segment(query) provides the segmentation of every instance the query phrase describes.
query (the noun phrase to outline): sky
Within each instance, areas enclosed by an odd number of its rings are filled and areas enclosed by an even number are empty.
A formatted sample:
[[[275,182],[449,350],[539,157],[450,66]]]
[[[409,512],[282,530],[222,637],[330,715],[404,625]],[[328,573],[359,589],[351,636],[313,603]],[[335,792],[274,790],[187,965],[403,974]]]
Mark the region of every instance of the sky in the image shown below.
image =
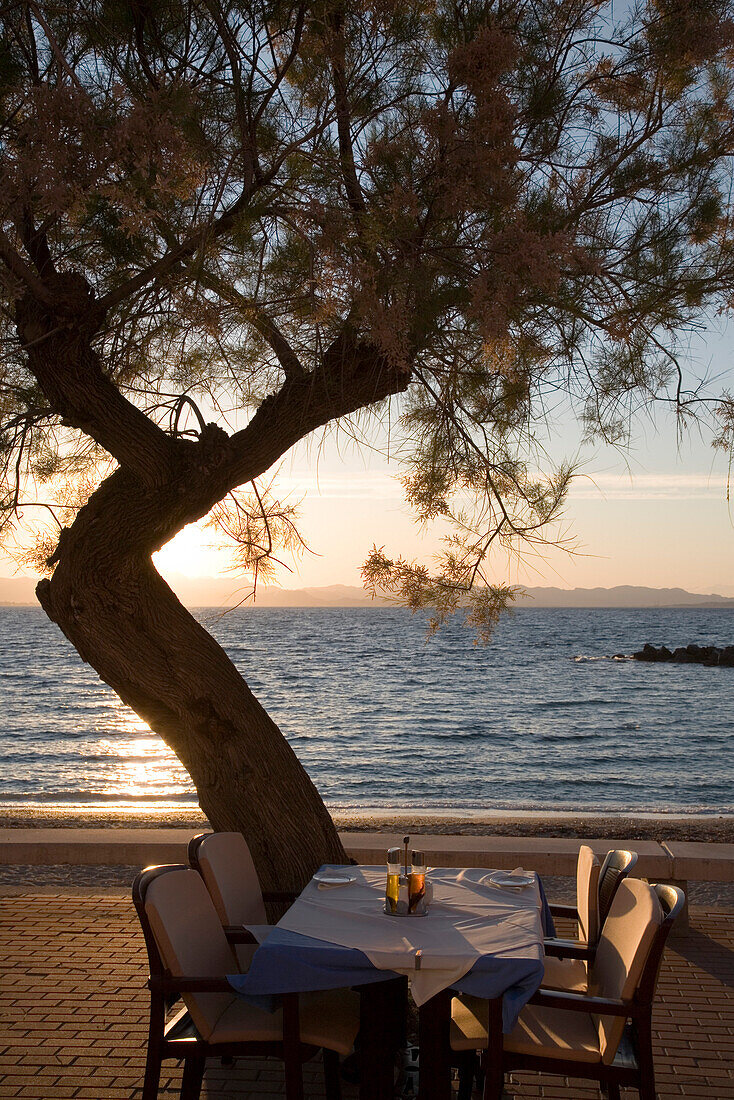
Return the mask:
[[[521,585],[575,588],[638,585],[649,587],[680,587],[693,592],[734,596],[734,505],[728,502],[729,455],[712,449],[709,441],[694,428],[679,441],[673,415],[659,411],[653,419],[648,413],[635,421],[629,448],[621,452],[609,447],[580,445],[581,431],[571,416],[562,415],[549,425],[545,444],[553,460],[577,459],[580,471],[570,490],[561,535],[576,546],[572,555],[553,548],[511,559],[494,558],[489,569],[493,580]],[[403,499],[399,466],[378,453],[357,448],[344,433],[330,431],[325,439],[312,439],[292,450],[281,464],[277,492],[301,503],[299,529],[309,548],[299,559],[285,558],[278,579],[282,588],[361,584],[360,567],[373,545],[384,546],[386,554],[430,562],[439,547],[441,531],[420,531]],[[176,574],[191,577],[232,576],[234,589],[244,582],[232,570],[232,555],[201,523],[186,528],[155,557],[157,567],[175,588]],[[714,390],[734,389],[734,323],[726,329],[714,325],[690,346],[693,369],[715,379]],[[18,575],[12,560],[0,558],[0,576]]]
[[[587,457],[569,495],[562,533],[576,543],[573,555],[550,548],[521,560],[497,561],[493,579],[532,586],[605,587],[627,584],[655,587],[681,587],[693,591],[734,595],[734,518],[727,501],[727,460],[724,454],[715,455],[703,446],[687,447],[677,455],[675,433],[669,430],[667,462],[656,457],[665,436],[651,452],[641,444],[625,460],[614,454],[598,453]],[[416,557],[428,562],[441,545],[437,533],[421,532],[404,502],[397,469],[375,458],[361,465],[355,457],[341,458],[328,447],[315,473],[298,453],[285,463],[278,484],[301,502],[299,528],[310,548],[297,561],[289,560],[294,572],[280,571],[280,583],[287,588],[340,584],[360,585],[360,567],[374,542],[392,556]],[[213,532],[191,525],[156,556],[157,567],[170,578],[178,572],[190,577],[221,574],[231,568],[231,556],[224,547],[215,547]]]
[[[673,413],[659,409],[654,416],[646,412],[635,421],[627,449],[581,445],[581,429],[571,416],[565,415],[549,425],[545,444],[553,460],[576,459],[580,472],[572,484],[560,534],[575,546],[573,555],[554,548],[508,560],[496,558],[490,571],[494,580],[529,586],[612,587],[619,585],[684,588],[690,591],[734,596],[734,505],[729,503],[729,455],[711,448],[710,438],[694,427],[680,438]],[[429,561],[440,547],[440,531],[421,532],[403,498],[399,466],[374,453],[359,450],[342,436],[297,447],[282,464],[278,487],[301,502],[299,527],[310,549],[298,561],[289,561],[294,572],[280,571],[279,583],[286,588],[361,583],[360,568],[372,545],[384,546],[387,554]],[[223,548],[212,549],[213,532],[194,527],[186,529],[156,557],[158,568],[171,579],[178,572],[190,577],[223,573],[231,567],[231,555]],[[692,371],[708,375],[716,392],[734,388],[734,325],[713,324],[690,344],[689,355]]]
[[[565,415],[550,431],[547,445],[554,459],[578,459],[580,473],[570,489],[562,534],[576,544],[573,556],[552,548],[511,560],[495,559],[489,568],[493,580],[519,584],[573,587],[610,587],[623,584],[682,588],[701,593],[715,592],[734,596],[734,505],[729,502],[729,456],[715,451],[695,431],[679,442],[674,419],[660,414],[653,422],[645,416],[635,422],[629,452],[620,454],[610,448],[581,446],[579,428]],[[299,528],[309,548],[298,560],[285,559],[292,571],[281,567],[278,581],[285,588],[361,583],[360,567],[374,543],[391,555],[429,560],[438,549],[440,532],[420,532],[402,498],[398,467],[377,454],[361,451],[330,439],[327,443],[297,447],[282,463],[279,492],[288,491],[301,503]],[[172,581],[177,575],[208,577],[226,574],[231,566],[231,555],[202,524],[185,529],[155,557],[159,570]],[[693,373],[708,374],[715,390],[734,389],[734,325],[711,321],[702,337],[690,340]],[[0,576],[24,575],[14,561],[0,552]],[[622,15],[627,0],[615,12]]]

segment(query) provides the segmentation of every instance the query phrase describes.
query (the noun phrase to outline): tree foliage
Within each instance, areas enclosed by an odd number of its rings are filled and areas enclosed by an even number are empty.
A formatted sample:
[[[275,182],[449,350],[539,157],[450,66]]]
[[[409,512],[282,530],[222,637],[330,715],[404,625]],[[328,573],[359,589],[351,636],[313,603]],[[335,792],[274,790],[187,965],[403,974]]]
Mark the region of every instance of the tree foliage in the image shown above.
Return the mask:
[[[615,11],[601,0],[325,0],[317,2],[201,0],[4,0],[0,46],[0,281],[4,299],[0,388],[6,532],[15,525],[24,502],[51,505],[59,528],[71,528],[79,509],[116,466],[134,478],[144,477],[142,453],[164,467],[170,453],[159,439],[209,448],[212,488],[139,540],[146,554],[216,504],[215,521],[241,544],[244,564],[262,571],[281,537],[295,539],[290,512],[254,483],[289,445],[330,420],[370,408],[393,420],[393,450],[404,463],[406,496],[421,520],[448,519],[456,529],[435,572],[375,549],[364,567],[368,585],[395,593],[412,606],[433,602],[439,623],[480,582],[469,612],[485,634],[512,593],[493,581],[487,558],[495,544],[540,539],[561,510],[572,469],[543,472],[533,429],[557,393],[571,394],[591,432],[617,441],[633,408],[656,397],[672,400],[684,415],[701,401],[676,356],[676,337],[710,309],[731,307],[734,284],[730,195],[733,124],[731,15],[726,0],[652,0]],[[59,336],[91,351],[90,369],[64,377],[47,368]],[[250,463],[258,412],[269,409],[283,436]],[[726,394],[717,401],[720,445],[731,446],[734,404]],[[296,393],[320,395],[321,409],[300,416]],[[216,411],[220,427],[193,416],[200,406]],[[42,549],[50,570],[59,558],[46,535]],[[115,429],[115,417],[137,428],[126,441]]]

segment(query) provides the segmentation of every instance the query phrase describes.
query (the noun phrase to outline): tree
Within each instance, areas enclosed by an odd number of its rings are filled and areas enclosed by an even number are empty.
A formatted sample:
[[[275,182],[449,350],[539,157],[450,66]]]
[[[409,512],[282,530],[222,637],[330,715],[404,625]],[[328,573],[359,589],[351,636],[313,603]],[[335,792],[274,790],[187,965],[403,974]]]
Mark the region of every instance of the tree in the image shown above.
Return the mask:
[[[181,758],[213,826],[243,830],[267,885],[300,886],[319,862],[344,858],[332,821],[295,755],[220,647],[180,604],[152,566],[151,555],[187,524],[210,514],[239,541],[244,565],[266,569],[278,533],[293,538],[292,516],[257,480],[307,434],[365,410],[397,422],[408,497],[421,517],[450,519],[457,531],[435,573],[375,549],[364,569],[368,584],[395,592],[411,606],[432,601],[439,621],[465,598],[480,632],[487,632],[512,593],[492,580],[487,558],[494,544],[539,538],[561,509],[570,469],[541,474],[532,431],[550,393],[571,393],[591,429],[617,439],[631,407],[659,396],[687,414],[702,395],[686,388],[674,338],[710,307],[730,306],[734,277],[729,196],[732,143],[732,27],[724,0],[652,0],[615,19],[601,0],[324,0],[304,4],[286,0],[4,0],[0,52],[1,187],[0,272],[3,294],[2,443],[5,462],[4,529],[9,538],[23,508],[43,504],[61,528],[42,548],[48,576],[38,584],[38,600],[82,656]],[[733,405],[724,394],[719,403],[721,445],[730,445]]]

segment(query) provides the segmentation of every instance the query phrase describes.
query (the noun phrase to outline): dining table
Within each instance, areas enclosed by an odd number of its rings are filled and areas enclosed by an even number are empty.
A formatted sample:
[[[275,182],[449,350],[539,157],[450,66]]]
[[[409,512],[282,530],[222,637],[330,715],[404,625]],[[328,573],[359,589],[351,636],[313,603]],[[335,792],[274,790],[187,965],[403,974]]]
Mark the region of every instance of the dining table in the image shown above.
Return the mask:
[[[538,874],[517,869],[514,875],[485,868],[432,868],[428,875],[430,902],[424,915],[401,915],[385,912],[385,870],[384,866],[323,866],[259,945],[247,972],[227,977],[235,992],[257,1006],[275,1011],[281,994],[350,987],[361,992],[360,1061],[360,1100],[385,1100],[393,1095],[393,1053],[404,1041],[404,1003],[406,980],[419,1014],[419,1100],[448,1100],[451,1091],[450,998],[461,992],[485,998],[490,1003],[491,1045],[512,1029],[522,1008],[540,986],[544,971],[543,937],[554,934],[553,922]]]

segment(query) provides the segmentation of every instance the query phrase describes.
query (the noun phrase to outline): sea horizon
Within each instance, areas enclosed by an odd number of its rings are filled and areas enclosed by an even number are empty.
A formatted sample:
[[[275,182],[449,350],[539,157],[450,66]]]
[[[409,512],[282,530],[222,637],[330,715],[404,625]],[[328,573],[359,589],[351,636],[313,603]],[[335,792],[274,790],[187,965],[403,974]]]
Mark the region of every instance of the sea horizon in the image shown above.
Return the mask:
[[[395,609],[401,605],[386,597],[372,597],[362,586],[335,584],[286,589],[278,585],[259,585],[254,601],[247,585],[233,578],[213,577],[189,577],[178,574],[166,579],[187,608],[227,611],[237,608],[248,610],[273,607],[294,608],[352,608]],[[734,610],[734,597],[715,592],[696,593],[680,587],[652,587],[640,585],[627,585],[563,588],[555,586],[519,586],[520,596],[510,605],[513,610],[543,609],[620,608],[635,610],[662,608],[694,608]],[[0,607],[40,607],[34,591],[39,578],[0,578]],[[25,596],[21,599],[8,598],[12,594]]]

